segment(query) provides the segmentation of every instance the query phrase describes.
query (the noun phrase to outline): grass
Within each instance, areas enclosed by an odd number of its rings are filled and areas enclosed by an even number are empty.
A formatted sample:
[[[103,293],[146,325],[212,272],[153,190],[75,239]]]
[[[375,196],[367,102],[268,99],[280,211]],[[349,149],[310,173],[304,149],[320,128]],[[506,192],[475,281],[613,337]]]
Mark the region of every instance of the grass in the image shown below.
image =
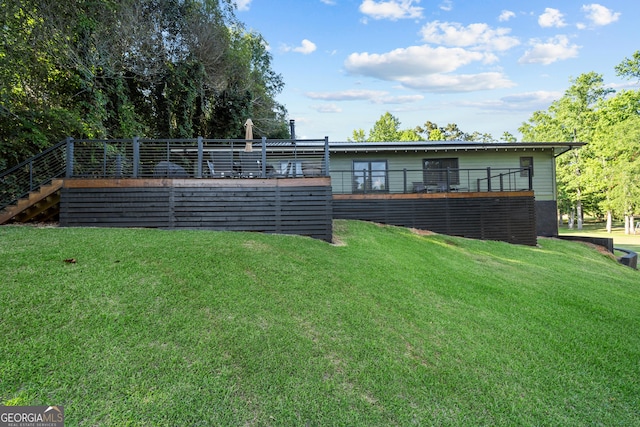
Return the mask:
[[[505,425],[640,425],[640,273],[582,244],[542,238],[537,248],[435,235],[419,235],[409,230],[360,222],[337,221],[334,228],[342,246],[294,236],[198,231],[0,227],[0,405],[64,405],[67,425],[187,426],[206,425]]]
[[[618,223],[613,225],[611,234],[607,232],[605,223],[593,222],[584,222],[582,230],[578,230],[575,225],[573,229],[570,229],[565,225],[559,228],[559,235],[568,235],[613,238],[615,247],[620,247],[626,249],[628,249],[640,254],[640,233],[636,234],[624,234],[624,225]],[[621,253],[616,255],[623,255]]]

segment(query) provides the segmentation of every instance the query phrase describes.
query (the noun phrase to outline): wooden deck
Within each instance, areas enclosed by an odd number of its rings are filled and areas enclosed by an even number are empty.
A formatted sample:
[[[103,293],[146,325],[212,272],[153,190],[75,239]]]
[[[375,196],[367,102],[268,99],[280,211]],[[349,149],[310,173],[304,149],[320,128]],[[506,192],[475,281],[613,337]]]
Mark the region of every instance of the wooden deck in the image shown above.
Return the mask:
[[[60,226],[143,227],[172,229],[177,228],[189,228],[293,234],[303,235],[328,241],[332,239],[332,207],[330,178],[320,178],[276,179],[193,179],[183,178],[139,179],[65,179],[61,192],[60,209]]]

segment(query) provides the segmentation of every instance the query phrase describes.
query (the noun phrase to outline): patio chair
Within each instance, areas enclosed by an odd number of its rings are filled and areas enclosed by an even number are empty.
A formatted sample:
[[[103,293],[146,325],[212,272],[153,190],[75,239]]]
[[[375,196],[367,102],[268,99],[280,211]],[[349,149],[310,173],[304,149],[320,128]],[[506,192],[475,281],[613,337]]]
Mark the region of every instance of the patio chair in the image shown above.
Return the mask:
[[[419,182],[412,182],[413,188],[413,192],[426,192],[427,190],[427,189],[426,185],[422,182],[421,181]]]
[[[177,164],[167,161],[161,161],[155,166],[154,171],[154,177],[164,177],[181,178],[185,178],[189,176],[183,167]]]
[[[241,151],[240,154],[241,172],[241,176],[245,178],[260,177],[262,172],[261,163],[261,152],[247,152]]]
[[[207,164],[210,174],[211,177],[216,177],[215,172],[214,164],[210,160],[206,160]]]
[[[230,148],[229,150],[211,151],[211,157],[212,161],[209,167],[213,177],[219,178],[232,177],[237,176],[234,170],[233,165],[233,153]]]

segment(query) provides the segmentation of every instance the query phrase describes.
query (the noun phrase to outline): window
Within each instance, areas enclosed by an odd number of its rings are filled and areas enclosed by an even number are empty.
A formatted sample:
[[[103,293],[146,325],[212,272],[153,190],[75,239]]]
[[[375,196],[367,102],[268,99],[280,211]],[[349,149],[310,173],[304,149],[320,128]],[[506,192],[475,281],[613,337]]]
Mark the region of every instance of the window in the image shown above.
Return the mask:
[[[532,174],[531,176],[533,177],[533,157],[520,157],[520,169],[521,167],[520,176],[523,177],[528,177],[529,175],[529,170],[531,170]]]
[[[426,159],[423,161],[424,169],[424,181],[425,185],[443,187],[447,185],[459,185],[460,183],[459,175],[458,158],[441,158],[437,159]]]
[[[353,192],[379,192],[388,191],[387,176],[387,161],[353,161]]]

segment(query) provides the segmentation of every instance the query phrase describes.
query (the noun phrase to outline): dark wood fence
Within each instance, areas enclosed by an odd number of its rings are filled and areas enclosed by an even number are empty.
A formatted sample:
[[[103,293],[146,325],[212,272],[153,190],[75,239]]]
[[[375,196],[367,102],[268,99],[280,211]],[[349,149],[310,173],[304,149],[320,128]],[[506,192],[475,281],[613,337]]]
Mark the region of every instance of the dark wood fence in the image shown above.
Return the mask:
[[[417,194],[376,196],[372,195],[334,195],[333,206],[333,216],[337,219],[358,219],[433,231],[438,233],[487,240],[495,240],[527,245],[537,245],[535,211],[535,203],[533,192],[504,193],[471,193],[424,195]]]
[[[331,184],[329,178],[306,178],[302,179],[235,179],[231,180],[175,179],[129,179],[119,180],[97,179],[66,179],[61,193],[60,226],[139,227],[162,228],[191,228],[236,231],[249,231],[303,235],[327,241],[332,240],[332,205]]]

